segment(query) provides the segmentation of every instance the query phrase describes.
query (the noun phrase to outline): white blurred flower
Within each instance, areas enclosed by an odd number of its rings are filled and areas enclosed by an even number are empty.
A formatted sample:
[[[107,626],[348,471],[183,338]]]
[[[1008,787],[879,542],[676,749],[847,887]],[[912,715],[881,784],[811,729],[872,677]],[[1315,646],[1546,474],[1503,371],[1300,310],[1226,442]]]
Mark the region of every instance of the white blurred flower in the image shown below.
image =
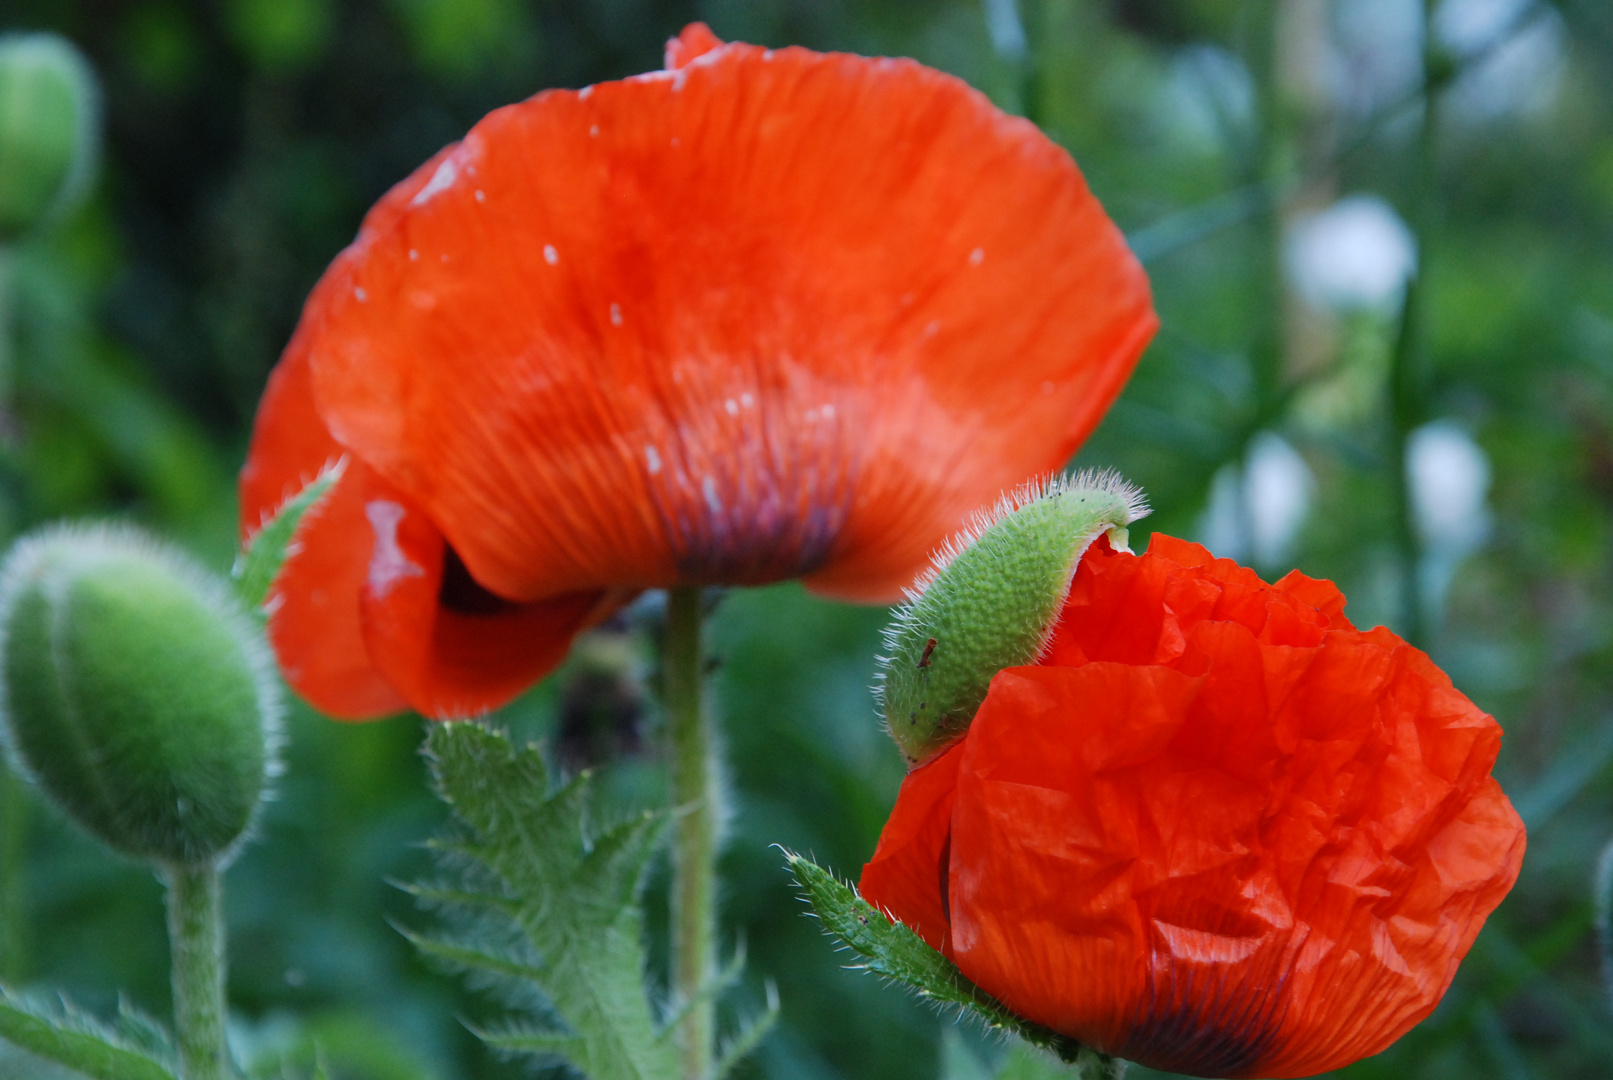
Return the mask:
[[[1269,431],[1258,434],[1251,442],[1241,470],[1234,462],[1222,467],[1213,481],[1210,498],[1199,532],[1206,546],[1218,556],[1270,566],[1286,560],[1309,513],[1315,486],[1313,474],[1302,456],[1279,436]]]
[[[1336,57],[1335,98],[1342,109],[1362,116],[1405,97],[1417,89],[1422,79],[1422,19],[1421,0],[1350,0],[1333,5],[1333,43]]]
[[[1161,120],[1180,138],[1219,148],[1251,138],[1256,121],[1256,92],[1254,79],[1242,61],[1226,50],[1207,45],[1194,45],[1179,50],[1172,59],[1169,79],[1165,84],[1160,107]]]
[[[1489,49],[1489,55],[1473,64],[1449,91],[1448,101],[1457,118],[1473,123],[1542,111],[1553,104],[1561,86],[1566,57],[1564,26],[1560,15],[1544,6],[1535,11],[1536,0],[1443,0],[1436,11],[1435,30],[1441,42],[1459,57]]]
[[[1439,420],[1416,429],[1408,438],[1406,467],[1415,524],[1424,548],[1418,574],[1420,599],[1433,624],[1440,622],[1451,582],[1462,560],[1482,546],[1490,533],[1491,519],[1486,503],[1491,477],[1490,464],[1484,452],[1466,432],[1450,421]]]
[[[1408,438],[1406,467],[1416,525],[1423,545],[1429,550],[1467,554],[1483,544],[1490,530],[1490,518],[1486,505],[1491,476],[1489,458],[1467,433],[1450,421],[1438,420],[1414,430]]]
[[[1024,59],[1028,52],[1028,42],[1015,0],[984,0],[984,14],[989,37],[996,52],[1005,59],[1016,63]]]
[[[1405,283],[1417,268],[1416,241],[1403,221],[1385,201],[1375,195],[1359,194],[1344,198],[1324,210],[1298,220],[1290,227],[1285,243],[1285,264],[1290,281],[1297,292],[1316,308],[1341,311],[1390,308],[1398,303]]]

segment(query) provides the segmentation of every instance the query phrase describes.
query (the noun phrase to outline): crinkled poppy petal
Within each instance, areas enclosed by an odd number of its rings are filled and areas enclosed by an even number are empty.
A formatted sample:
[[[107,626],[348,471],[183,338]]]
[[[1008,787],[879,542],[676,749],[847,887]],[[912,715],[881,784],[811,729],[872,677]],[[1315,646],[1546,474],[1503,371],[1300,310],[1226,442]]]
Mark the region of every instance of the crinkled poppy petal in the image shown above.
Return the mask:
[[[954,959],[965,974],[1019,1014],[1111,1051],[1123,1044],[1146,984],[1148,927],[1132,897],[1139,860],[1159,829],[1171,823],[1148,819],[1126,780],[1160,755],[1179,729],[1197,683],[1170,669],[1097,662],[1077,668],[1015,668],[999,673],[971,726],[959,770],[951,854],[951,926]]]
[[[1292,1077],[1324,1072],[1381,1051],[1434,1009],[1479,930],[1517,877],[1525,842],[1522,824],[1491,776],[1501,731],[1421,653],[1382,628],[1364,633],[1342,628],[1325,583],[1298,581],[1299,598],[1269,585],[1252,589],[1239,568],[1186,551],[1187,566],[1152,551],[1142,558],[1099,552],[1062,618],[1106,625],[1176,602],[1182,645],[1165,666],[1090,659],[1078,629],[1060,627],[1079,666],[1016,668],[998,674],[962,745],[949,848],[952,954],[966,975],[1028,1017],[1142,1064],[1203,1076]],[[1151,561],[1165,570],[1164,584],[1143,572]]]
[[[764,581],[803,574],[818,591],[851,598],[893,598],[933,546],[1007,486],[1062,464],[1114,399],[1155,325],[1145,277],[1068,157],[1027,122],[1003,115],[959,81],[910,62],[728,44],[698,53],[681,68],[573,92],[556,90],[496,112],[389,196],[318,286],[307,308],[321,412],[334,432],[441,527],[478,580],[509,598],[536,599],[581,589]]]
[[[303,520],[296,543],[271,588],[267,601],[268,635],[286,679],[296,692],[328,715],[347,720],[369,719],[403,710],[406,702],[369,661],[359,621],[359,598],[370,556],[372,533],[364,518],[362,492],[368,469],[349,455],[345,472],[330,493]],[[270,378],[257,414],[250,452],[239,482],[242,539],[247,539],[286,499],[294,496],[324,468],[345,456],[315,412],[304,335],[299,334]]]
[[[576,634],[594,624],[618,606],[625,597],[600,591],[567,594],[523,605],[500,598],[476,583],[428,517],[373,474],[363,496],[363,513],[374,538],[359,606],[365,643],[375,664],[418,712],[437,719],[479,715],[507,703],[563,661]]]
[[[947,887],[951,823],[958,765],[964,744],[959,743],[905,777],[895,809],[885,825],[873,856],[864,867],[859,884],[860,894],[870,903],[901,920],[938,951],[949,952]]]

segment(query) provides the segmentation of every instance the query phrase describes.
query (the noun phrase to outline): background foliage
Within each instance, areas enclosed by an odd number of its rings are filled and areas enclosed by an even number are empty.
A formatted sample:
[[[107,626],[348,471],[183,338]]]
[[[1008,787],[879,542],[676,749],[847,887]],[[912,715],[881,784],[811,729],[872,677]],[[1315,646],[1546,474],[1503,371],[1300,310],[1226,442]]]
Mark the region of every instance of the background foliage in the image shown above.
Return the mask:
[[[1613,830],[1613,258],[1613,13],[1599,0],[1446,0],[1431,5],[1432,39],[1417,0],[611,0],[3,0],[0,29],[56,29],[85,49],[103,83],[106,137],[101,178],[88,206],[0,254],[11,288],[9,359],[0,374],[0,539],[58,515],[127,515],[171,532],[222,569],[234,549],[233,485],[257,397],[309,287],[379,194],[489,109],[548,86],[578,86],[659,66],[661,42],[696,17],[726,38],[913,56],[966,78],[1008,109],[1030,114],[1070,151],[1149,265],[1164,327],[1123,398],[1079,461],[1122,468],[1158,508],[1141,526],[1197,537],[1276,576],[1295,564],[1341,583],[1358,624],[1385,622],[1421,641],[1508,733],[1499,772],[1532,830],[1524,872],[1432,1020],[1350,1077],[1597,1077],[1613,1054],[1592,934],[1590,867]],[[968,1032],[943,1038],[941,1017],[865,975],[847,972],[795,899],[774,842],[853,875],[870,852],[903,771],[867,694],[883,611],[830,606],[787,586],[728,595],[716,615],[717,693],[731,758],[735,808],[725,860],[725,933],[748,946],[748,979],[727,1002],[732,1016],[753,1015],[776,980],[783,1018],[746,1070],[782,1080],[980,1076],[1001,1051]],[[410,898],[392,885],[428,869],[420,844],[444,817],[427,786],[417,718],[341,727],[301,710],[292,718],[288,774],[260,832],[227,881],[238,1036],[363,1080],[513,1077],[525,1067],[493,1059],[461,1026],[490,1003],[422,964],[388,920],[420,924]],[[148,873],[110,860],[9,780],[0,794],[0,975],[13,984],[59,985],[106,1015],[121,987],[139,1009],[168,1012],[160,891]],[[557,766],[604,765],[596,796],[615,812],[659,802],[653,711],[621,663],[648,674],[649,603],[505,716],[519,736],[545,737]],[[312,1041],[285,1021],[293,1011],[311,1019]],[[1418,265],[1405,326],[1402,281]],[[666,932],[652,895],[651,942]]]

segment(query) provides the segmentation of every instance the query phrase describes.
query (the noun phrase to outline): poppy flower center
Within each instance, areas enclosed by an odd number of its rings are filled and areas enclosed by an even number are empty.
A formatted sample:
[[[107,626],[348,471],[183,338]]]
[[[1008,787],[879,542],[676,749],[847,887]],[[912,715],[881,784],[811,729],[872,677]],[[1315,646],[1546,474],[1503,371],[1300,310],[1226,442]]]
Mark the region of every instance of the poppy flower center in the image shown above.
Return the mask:
[[[793,447],[758,430],[740,433],[739,453],[715,453],[700,445],[645,450],[652,489],[679,576],[685,581],[730,584],[760,584],[808,574],[824,565],[850,515],[855,479],[830,432]],[[739,407],[741,420],[751,398]]]

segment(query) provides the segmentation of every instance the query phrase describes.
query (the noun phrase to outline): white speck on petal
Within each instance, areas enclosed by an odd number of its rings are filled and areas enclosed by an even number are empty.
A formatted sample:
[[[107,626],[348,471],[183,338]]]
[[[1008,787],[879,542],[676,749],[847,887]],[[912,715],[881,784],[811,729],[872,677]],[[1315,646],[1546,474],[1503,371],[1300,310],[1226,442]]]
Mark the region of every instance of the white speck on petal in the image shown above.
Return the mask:
[[[978,247],[973,249],[969,256],[969,263],[973,266],[979,266],[983,261],[985,257],[984,249]]]
[[[552,244],[545,244],[543,251],[545,261],[550,265],[557,265],[559,258],[557,250]]]
[[[1054,393],[1056,389],[1056,383],[1049,380],[1041,382],[1041,392],[1045,395],[1049,395]]]
[[[455,183],[458,173],[454,161],[450,158],[441,162],[426,185],[421,188],[411,200],[411,205],[422,205],[443,191],[447,190]]]
[[[593,85],[589,85],[582,88],[578,91],[578,96],[579,100],[587,100],[592,94],[594,89]]]
[[[363,302],[367,301],[367,292],[361,287],[354,287],[354,296],[359,302]]]
[[[771,61],[774,56],[774,51],[771,49],[765,49],[762,54],[762,59],[765,61]]]
[[[484,203],[486,199],[485,192],[480,189],[474,191],[474,196],[477,202]]]
[[[687,77],[687,69],[680,69],[676,72],[672,82],[672,88],[673,92],[678,92],[682,90],[685,84]]]
[[[443,253],[440,257],[440,261],[445,264],[449,262],[449,256],[447,253]]]
[[[599,126],[596,124],[590,126],[589,133],[591,137],[597,137],[599,133]]]
[[[743,407],[750,408],[755,404],[755,400],[752,394],[746,392],[741,395],[740,402]]]
[[[714,479],[709,475],[704,478],[702,485],[702,490],[709,509],[714,513],[722,513],[722,503],[718,495]]]
[[[387,500],[377,500],[366,503],[365,512],[374,534],[374,542],[367,572],[368,585],[374,595],[384,599],[397,582],[405,578],[424,576],[424,570],[406,557],[399,546],[397,532],[406,512],[401,504]]]
[[[725,410],[732,416],[738,414],[739,410],[738,403],[733,399],[727,399],[724,404]]]
[[[831,403],[827,403],[822,406],[821,412],[825,420],[833,419],[836,414],[835,406]]]
[[[939,330],[941,325],[939,320],[932,320],[925,326],[925,336],[934,336]]]
[[[411,261],[418,261],[419,255],[418,250],[410,248],[408,252],[408,256]]]
[[[681,143],[680,137],[673,136],[670,141],[670,145],[675,148],[679,147]]]
[[[661,471],[662,463],[659,455],[656,449],[653,445],[646,444],[644,450],[649,473],[654,476]]]
[[[621,326],[623,321],[622,315],[619,304],[613,302],[610,306],[610,321],[615,326]]]

